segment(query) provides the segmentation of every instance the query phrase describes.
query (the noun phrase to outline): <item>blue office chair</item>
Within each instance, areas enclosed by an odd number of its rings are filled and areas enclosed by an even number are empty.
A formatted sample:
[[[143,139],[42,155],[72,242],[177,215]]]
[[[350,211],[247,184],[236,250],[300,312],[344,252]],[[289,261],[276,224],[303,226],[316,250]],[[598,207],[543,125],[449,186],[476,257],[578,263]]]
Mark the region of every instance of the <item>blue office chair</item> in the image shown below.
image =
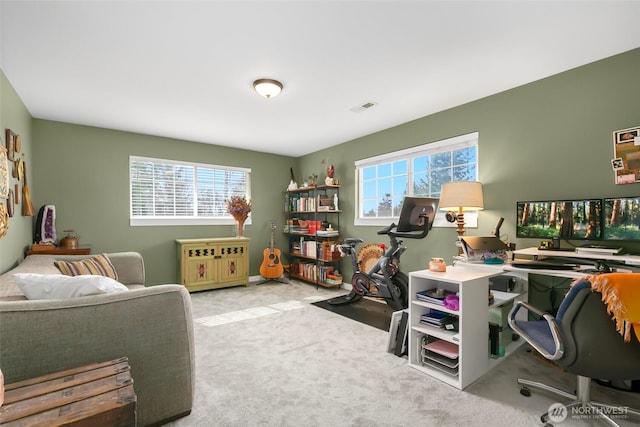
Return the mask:
[[[521,393],[526,396],[530,395],[528,387],[543,389],[572,400],[570,403],[564,405],[568,414],[574,407],[584,407],[581,413],[596,414],[603,420],[614,426],[619,426],[608,414],[614,414],[620,410],[620,406],[590,401],[590,387],[591,379],[607,380],[640,380],[640,343],[632,332],[631,342],[624,342],[623,338],[616,330],[616,324],[608,313],[600,292],[593,292],[589,280],[583,280],[573,286],[566,295],[561,304],[555,317],[525,302],[519,301],[510,312],[508,320],[512,329],[521,336],[539,353],[567,371],[577,375],[577,388],[574,394],[534,381],[518,379],[518,384],[523,386]],[[541,320],[516,320],[517,312],[523,308],[541,317]],[[640,411],[626,407],[626,415],[640,417]],[[542,423],[549,423],[549,412],[541,416]]]

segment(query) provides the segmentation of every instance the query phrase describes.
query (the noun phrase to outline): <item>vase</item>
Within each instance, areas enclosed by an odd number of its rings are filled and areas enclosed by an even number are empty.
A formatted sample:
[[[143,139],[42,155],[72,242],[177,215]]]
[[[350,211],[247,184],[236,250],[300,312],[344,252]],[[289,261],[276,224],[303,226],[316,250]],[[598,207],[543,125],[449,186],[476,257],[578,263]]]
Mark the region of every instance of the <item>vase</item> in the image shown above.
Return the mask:
[[[245,219],[239,219],[241,220],[236,220],[236,237],[243,237],[244,233],[244,229]]]

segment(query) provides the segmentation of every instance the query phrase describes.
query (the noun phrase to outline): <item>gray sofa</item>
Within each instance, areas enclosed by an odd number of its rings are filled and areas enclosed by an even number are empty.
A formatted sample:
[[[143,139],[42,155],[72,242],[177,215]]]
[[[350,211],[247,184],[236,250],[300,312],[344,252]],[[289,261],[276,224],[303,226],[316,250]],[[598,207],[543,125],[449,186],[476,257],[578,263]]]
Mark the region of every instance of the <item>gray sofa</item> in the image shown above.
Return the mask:
[[[124,356],[128,357],[137,397],[137,418],[139,426],[158,425],[189,414],[192,407],[195,388],[195,371],[193,329],[190,295],[182,285],[144,286],[144,263],[140,254],[132,252],[106,254],[117,272],[119,281],[131,289],[127,292],[87,296],[65,300],[26,300],[15,283],[12,274],[17,273],[61,274],[53,263],[55,259],[78,260],[85,256],[30,255],[16,267],[0,276],[0,365],[6,384],[91,363],[111,360]]]

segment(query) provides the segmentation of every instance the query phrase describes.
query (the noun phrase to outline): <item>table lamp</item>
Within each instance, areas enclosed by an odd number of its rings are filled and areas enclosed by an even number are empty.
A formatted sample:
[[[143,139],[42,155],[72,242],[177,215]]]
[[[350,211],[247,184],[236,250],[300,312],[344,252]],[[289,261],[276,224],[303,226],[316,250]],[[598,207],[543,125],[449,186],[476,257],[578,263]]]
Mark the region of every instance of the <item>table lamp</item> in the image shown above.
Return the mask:
[[[481,182],[473,181],[456,181],[452,182],[448,182],[442,185],[439,204],[439,209],[449,211],[446,218],[451,222],[457,221],[457,232],[459,237],[464,236],[464,228],[465,224],[463,211],[480,210],[484,209],[482,186]]]

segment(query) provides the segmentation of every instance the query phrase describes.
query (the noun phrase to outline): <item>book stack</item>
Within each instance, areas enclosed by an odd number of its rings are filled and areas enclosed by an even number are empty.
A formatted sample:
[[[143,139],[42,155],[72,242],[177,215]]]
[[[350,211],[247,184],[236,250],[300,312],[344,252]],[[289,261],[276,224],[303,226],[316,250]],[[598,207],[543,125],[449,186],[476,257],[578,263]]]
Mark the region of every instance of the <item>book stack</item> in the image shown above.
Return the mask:
[[[333,284],[329,280],[329,276],[333,275],[335,268],[332,266],[317,266],[318,276],[318,280],[321,282]]]
[[[455,292],[448,291],[443,289],[438,289],[434,288],[416,293],[417,300],[428,302],[435,304],[444,306],[444,299],[449,295],[455,295]]]
[[[334,229],[331,230],[317,230],[316,233],[319,236],[328,237],[332,237],[340,235],[338,230],[332,230]]]
[[[342,280],[343,282],[342,276],[339,274],[333,274],[336,272],[331,272],[333,273],[327,273],[325,282],[328,284],[333,285],[342,285]]]
[[[324,283],[331,285],[342,285],[342,276],[336,273],[335,267],[331,266],[323,266],[308,262],[291,263],[291,271],[292,275],[297,276],[306,280]]]
[[[454,316],[444,312],[436,310],[431,310],[427,313],[421,315],[420,322],[428,325],[436,327],[441,329],[452,330],[458,330],[458,320],[457,316]]]
[[[323,242],[322,241],[320,256],[319,258],[326,261],[332,261],[340,259],[340,254],[336,247],[336,242],[327,241]]]

